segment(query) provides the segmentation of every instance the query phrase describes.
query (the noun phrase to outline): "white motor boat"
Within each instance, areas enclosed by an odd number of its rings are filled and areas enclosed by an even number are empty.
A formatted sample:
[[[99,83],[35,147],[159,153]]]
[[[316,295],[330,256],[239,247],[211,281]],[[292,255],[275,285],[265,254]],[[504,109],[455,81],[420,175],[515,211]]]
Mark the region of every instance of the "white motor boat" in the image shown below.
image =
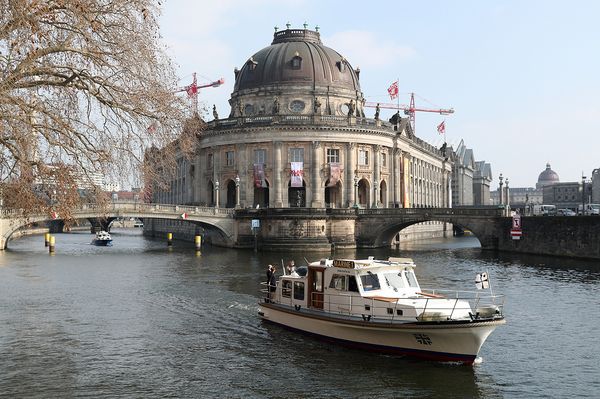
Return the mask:
[[[386,260],[376,260],[370,257],[366,260],[326,259],[311,263],[302,271],[280,276],[275,283],[262,290],[265,294],[259,305],[259,314],[264,320],[329,340],[355,347],[388,353],[413,356],[441,361],[451,361],[471,364],[475,361],[484,342],[497,326],[505,323],[503,312],[504,295],[491,295],[490,290],[462,291],[425,290],[420,287],[414,272],[415,263],[409,258],[390,258]]]
[[[112,238],[110,234],[106,231],[100,231],[98,232],[97,232],[94,239],[92,240],[92,244],[98,246],[111,246],[112,244]]]

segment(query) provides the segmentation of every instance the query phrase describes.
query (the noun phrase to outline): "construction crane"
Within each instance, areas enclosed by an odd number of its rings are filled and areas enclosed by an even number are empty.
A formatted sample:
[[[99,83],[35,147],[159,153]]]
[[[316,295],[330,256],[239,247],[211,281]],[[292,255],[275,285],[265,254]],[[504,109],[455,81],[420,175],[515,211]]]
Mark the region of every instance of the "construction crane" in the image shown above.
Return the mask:
[[[409,116],[409,119],[413,132],[415,132],[415,112],[424,112],[438,113],[442,115],[454,114],[454,108],[446,109],[439,109],[419,108],[415,108],[414,93],[410,93],[411,95],[410,105],[408,106],[401,104],[381,103],[377,103],[369,102],[365,103],[365,107],[376,108],[378,104],[380,108],[388,109],[403,110],[405,114]]]
[[[193,76],[193,81],[191,85],[183,87],[178,88],[175,92],[187,92],[188,96],[192,101],[192,110],[197,116],[198,112],[198,90],[202,88],[211,87],[218,87],[224,83],[224,77],[218,80],[207,84],[201,85],[197,84],[196,74],[194,71]]]

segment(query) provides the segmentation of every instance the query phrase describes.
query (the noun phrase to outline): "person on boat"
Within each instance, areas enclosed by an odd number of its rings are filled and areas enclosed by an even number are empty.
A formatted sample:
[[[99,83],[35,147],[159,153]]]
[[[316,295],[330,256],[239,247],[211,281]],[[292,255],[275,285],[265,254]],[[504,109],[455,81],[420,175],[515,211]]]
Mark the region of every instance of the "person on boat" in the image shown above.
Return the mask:
[[[294,260],[291,260],[287,265],[287,274],[293,275],[292,274],[296,273],[295,264]]]
[[[269,285],[269,291],[271,295],[273,295],[272,293],[276,291],[276,274],[275,276],[276,271],[276,267],[274,266],[272,266],[272,272],[270,276]]]
[[[270,284],[271,279],[273,274],[273,266],[270,264],[269,263],[266,274],[267,279],[266,281],[267,285]]]

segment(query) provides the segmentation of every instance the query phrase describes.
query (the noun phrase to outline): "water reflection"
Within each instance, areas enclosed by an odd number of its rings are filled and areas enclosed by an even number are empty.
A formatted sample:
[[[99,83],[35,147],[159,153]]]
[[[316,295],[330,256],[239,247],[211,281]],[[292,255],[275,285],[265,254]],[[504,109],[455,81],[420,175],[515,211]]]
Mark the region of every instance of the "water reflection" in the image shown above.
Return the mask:
[[[376,397],[539,397],[592,396],[600,389],[597,378],[600,349],[596,343],[600,302],[599,270],[594,262],[482,252],[474,239],[440,241],[433,245],[413,244],[394,249],[337,252],[336,257],[413,257],[422,286],[473,290],[475,273],[488,270],[495,290],[508,296],[505,309],[508,323],[494,331],[482,349],[483,363],[471,368],[375,354],[344,348],[262,322],[257,315],[260,284],[265,278],[265,265],[293,259],[298,266],[304,264],[304,253],[257,253],[206,246],[197,257],[192,243],[175,242],[170,252],[164,240],[149,240],[134,232],[115,232],[113,247],[92,247],[90,233],[65,234],[58,237],[56,255],[50,258],[41,237],[28,237],[11,242],[10,251],[0,252],[0,359],[0,392],[8,396],[49,397],[55,396],[299,397],[371,398]],[[310,253],[309,261],[332,255],[326,253]]]

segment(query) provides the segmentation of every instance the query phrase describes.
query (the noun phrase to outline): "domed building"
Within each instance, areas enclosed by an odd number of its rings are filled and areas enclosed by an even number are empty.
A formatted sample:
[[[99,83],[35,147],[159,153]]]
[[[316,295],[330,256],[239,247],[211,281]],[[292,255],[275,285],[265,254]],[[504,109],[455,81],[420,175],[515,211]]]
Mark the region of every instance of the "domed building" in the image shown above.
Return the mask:
[[[215,109],[214,118],[199,135],[197,154],[191,166],[182,161],[182,171],[170,191],[154,192],[154,202],[204,205],[249,210],[276,208],[292,212],[294,217],[274,218],[260,228],[262,242],[275,245],[291,238],[311,246],[341,241],[350,247],[355,246],[353,225],[349,223],[338,225],[332,233],[331,223],[310,213],[309,209],[393,207],[448,207],[451,164],[439,150],[415,136],[407,119],[397,116],[389,122],[379,119],[379,109],[373,110],[375,117],[366,117],[365,100],[360,87],[360,70],[353,67],[345,57],[322,43],[319,32],[305,29],[287,29],[275,33],[271,44],[248,57],[239,69],[234,68],[235,85],[229,101],[231,108],[227,118],[220,118]],[[251,236],[250,227],[240,224],[240,236]],[[245,246],[241,238],[236,246]]]
[[[553,184],[561,182],[557,173],[551,169],[551,166],[548,162],[546,165],[546,169],[541,172],[538,178],[536,185],[536,189],[541,189],[546,186],[552,185]]]

